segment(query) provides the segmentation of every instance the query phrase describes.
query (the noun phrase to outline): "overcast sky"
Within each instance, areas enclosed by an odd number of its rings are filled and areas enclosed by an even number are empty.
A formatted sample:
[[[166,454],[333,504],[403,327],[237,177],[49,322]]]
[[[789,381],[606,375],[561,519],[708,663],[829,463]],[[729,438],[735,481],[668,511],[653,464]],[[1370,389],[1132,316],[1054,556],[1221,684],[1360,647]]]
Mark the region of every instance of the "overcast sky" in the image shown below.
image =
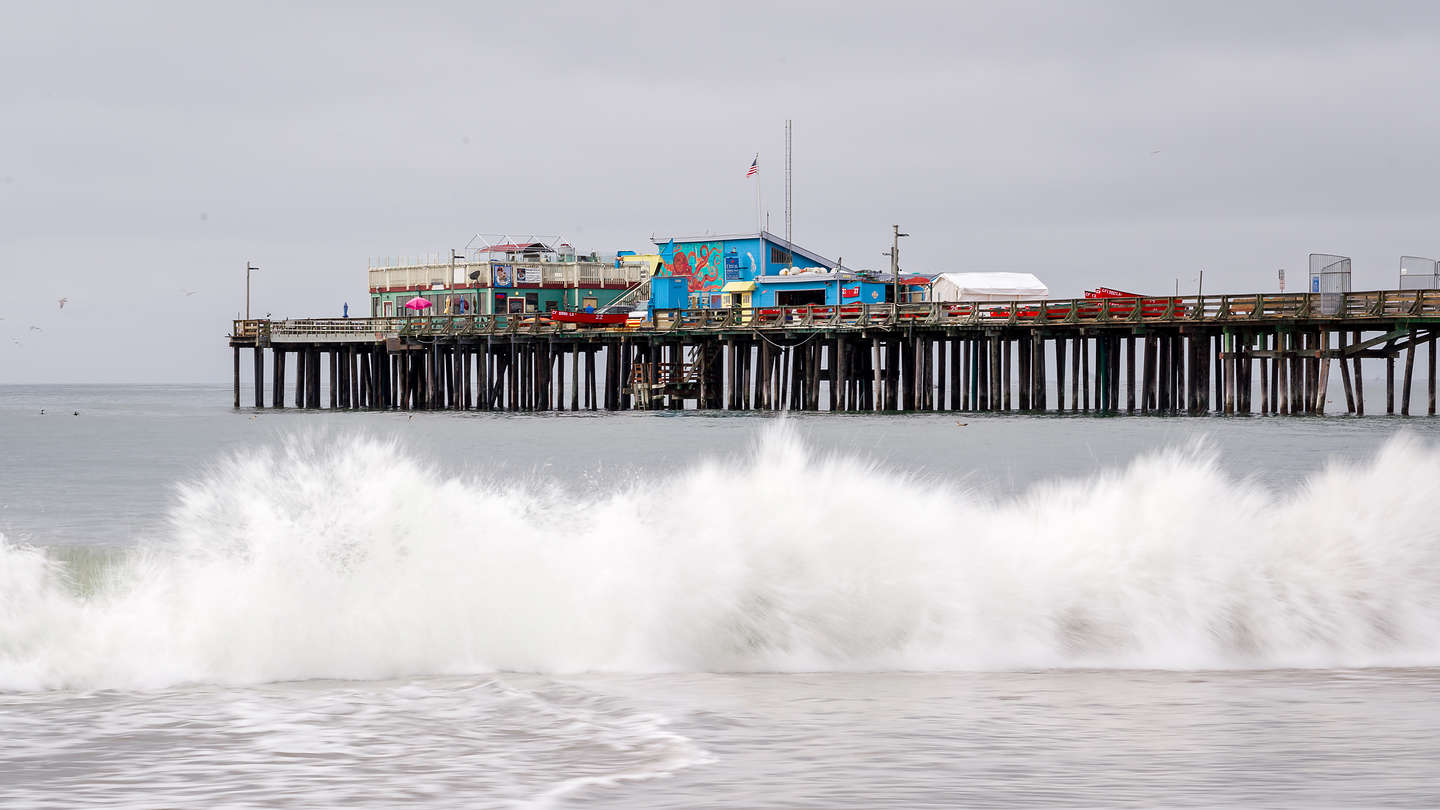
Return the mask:
[[[1274,291],[1278,267],[1302,288],[1310,251],[1354,256],[1355,290],[1395,286],[1400,254],[1440,255],[1440,3],[817,3],[614,4],[591,1],[559,4],[460,2],[401,10],[398,3],[358,11],[349,4],[295,11],[290,3],[28,3],[7,8],[0,53],[0,382],[229,382],[229,322],[244,306],[244,263],[256,262],[253,311],[278,317],[338,315],[344,302],[365,311],[368,257],[447,252],[481,232],[561,233],[580,250],[646,249],[652,234],[749,231],[755,227],[754,183],[743,175],[755,151],[772,231],[783,232],[783,121],[794,119],[794,237],[799,244],[852,266],[884,267],[892,222],[913,234],[901,247],[906,271],[1012,270],[1036,273],[1061,298],[1098,284],[1156,294],[1194,290],[1203,267],[1206,292]]]

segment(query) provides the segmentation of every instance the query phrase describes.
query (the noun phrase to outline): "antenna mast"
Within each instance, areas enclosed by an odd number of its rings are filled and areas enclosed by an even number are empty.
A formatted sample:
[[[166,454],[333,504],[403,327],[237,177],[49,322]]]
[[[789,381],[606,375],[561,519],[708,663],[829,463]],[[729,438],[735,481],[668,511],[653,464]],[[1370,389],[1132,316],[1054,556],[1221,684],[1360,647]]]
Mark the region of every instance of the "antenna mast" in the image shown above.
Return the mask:
[[[787,118],[785,132],[785,238],[787,242],[792,242],[792,121]]]

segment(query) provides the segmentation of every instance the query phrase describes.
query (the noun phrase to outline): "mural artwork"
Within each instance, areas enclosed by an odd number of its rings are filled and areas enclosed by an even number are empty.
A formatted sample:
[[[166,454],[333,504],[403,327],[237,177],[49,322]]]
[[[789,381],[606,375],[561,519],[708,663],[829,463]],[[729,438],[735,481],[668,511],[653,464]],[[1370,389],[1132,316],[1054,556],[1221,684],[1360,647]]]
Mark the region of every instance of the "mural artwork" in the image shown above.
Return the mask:
[[[665,265],[665,275],[688,278],[688,291],[717,291],[721,288],[724,269],[724,260],[722,254],[722,242],[709,242],[707,243],[682,243],[676,245],[670,262]]]

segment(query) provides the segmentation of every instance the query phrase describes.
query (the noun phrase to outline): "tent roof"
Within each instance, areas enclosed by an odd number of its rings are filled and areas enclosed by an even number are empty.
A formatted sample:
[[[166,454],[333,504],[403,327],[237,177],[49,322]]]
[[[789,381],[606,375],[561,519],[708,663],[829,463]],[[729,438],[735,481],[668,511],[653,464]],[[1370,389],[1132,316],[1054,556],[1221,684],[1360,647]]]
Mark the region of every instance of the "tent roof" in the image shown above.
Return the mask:
[[[972,273],[943,273],[936,277],[931,287],[933,301],[997,301],[1045,299],[1049,297],[1049,290],[1038,278],[1028,273],[990,272]]]
[[[959,287],[964,287],[970,290],[984,290],[984,288],[993,288],[997,291],[1019,290],[1037,293],[1046,293],[1050,290],[1043,281],[1028,272],[944,272],[936,277],[936,281],[945,280]]]
[[[943,281],[955,286],[958,290],[997,295],[1048,295],[1048,287],[1035,276],[1029,273],[995,272],[976,272],[972,273],[943,273],[938,275],[935,280],[937,284]]]

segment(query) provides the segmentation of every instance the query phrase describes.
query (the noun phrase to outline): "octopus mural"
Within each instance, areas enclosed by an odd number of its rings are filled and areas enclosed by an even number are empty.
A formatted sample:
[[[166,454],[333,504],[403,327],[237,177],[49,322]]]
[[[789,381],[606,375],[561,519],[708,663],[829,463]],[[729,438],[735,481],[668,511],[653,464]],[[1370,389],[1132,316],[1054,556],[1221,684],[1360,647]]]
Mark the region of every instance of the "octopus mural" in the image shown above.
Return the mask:
[[[665,265],[665,275],[688,278],[688,291],[718,291],[723,283],[723,250],[721,242],[682,243],[675,246],[670,262]]]

